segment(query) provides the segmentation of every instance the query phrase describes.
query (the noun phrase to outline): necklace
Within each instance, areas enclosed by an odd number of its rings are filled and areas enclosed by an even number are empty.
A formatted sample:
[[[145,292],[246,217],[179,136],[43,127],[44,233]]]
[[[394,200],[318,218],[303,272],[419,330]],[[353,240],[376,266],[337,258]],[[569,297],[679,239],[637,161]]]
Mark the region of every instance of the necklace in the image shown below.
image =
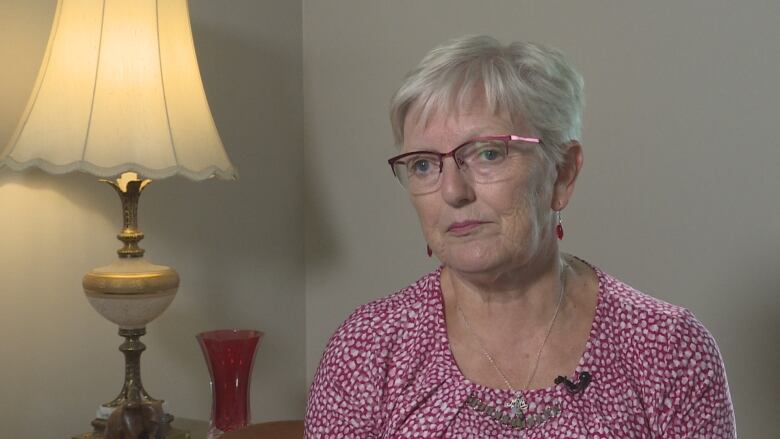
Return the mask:
[[[525,416],[528,405],[522,390],[516,390],[511,384],[507,377],[499,367],[493,357],[488,351],[480,338],[472,328],[468,320],[459,303],[457,303],[456,307],[468,331],[477,342],[484,356],[502,379],[506,385],[515,396],[513,400],[505,406],[511,410],[511,419]],[[537,371],[542,353],[558,315],[565,293],[565,273],[569,264],[564,264],[562,268],[560,277],[561,281],[561,287],[557,303],[554,314],[548,326],[545,336],[536,356],[534,366],[525,386],[525,389],[529,387]]]

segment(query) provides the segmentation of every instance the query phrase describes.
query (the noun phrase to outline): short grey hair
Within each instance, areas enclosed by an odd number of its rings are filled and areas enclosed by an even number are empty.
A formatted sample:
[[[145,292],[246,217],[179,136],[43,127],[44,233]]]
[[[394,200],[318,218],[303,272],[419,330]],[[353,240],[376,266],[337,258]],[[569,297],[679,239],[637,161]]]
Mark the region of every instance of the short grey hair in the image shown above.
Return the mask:
[[[584,103],[582,77],[567,61],[562,53],[555,49],[528,42],[515,42],[505,46],[490,36],[464,36],[450,41],[430,51],[415,69],[409,72],[391,101],[390,115],[394,138],[397,145],[403,145],[405,119],[412,108],[419,112],[420,123],[425,123],[433,112],[450,110],[468,105],[473,92],[480,89],[484,91],[488,107],[493,111],[506,110],[515,124],[523,118],[537,131],[545,146],[545,157],[554,164],[561,164],[567,142],[580,139],[582,110]]]

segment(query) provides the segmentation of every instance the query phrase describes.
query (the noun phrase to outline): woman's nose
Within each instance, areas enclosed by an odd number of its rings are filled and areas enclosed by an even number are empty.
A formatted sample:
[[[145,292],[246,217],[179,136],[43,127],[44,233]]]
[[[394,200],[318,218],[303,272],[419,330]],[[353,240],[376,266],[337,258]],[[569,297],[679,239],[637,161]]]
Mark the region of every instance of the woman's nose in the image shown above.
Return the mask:
[[[440,190],[442,198],[451,206],[458,207],[469,204],[475,200],[475,193],[471,183],[466,177],[465,170],[458,167],[454,160],[444,160],[440,177]]]

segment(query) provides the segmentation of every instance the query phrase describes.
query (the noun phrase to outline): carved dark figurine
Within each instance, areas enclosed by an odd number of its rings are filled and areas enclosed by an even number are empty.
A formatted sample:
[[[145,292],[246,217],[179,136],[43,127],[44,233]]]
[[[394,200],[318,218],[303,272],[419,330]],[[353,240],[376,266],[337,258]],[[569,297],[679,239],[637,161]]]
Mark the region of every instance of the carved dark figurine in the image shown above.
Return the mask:
[[[138,403],[128,402],[115,409],[107,421],[106,429],[104,435],[104,439],[163,439],[163,435],[161,421],[163,414],[162,408],[160,402],[148,402]]]

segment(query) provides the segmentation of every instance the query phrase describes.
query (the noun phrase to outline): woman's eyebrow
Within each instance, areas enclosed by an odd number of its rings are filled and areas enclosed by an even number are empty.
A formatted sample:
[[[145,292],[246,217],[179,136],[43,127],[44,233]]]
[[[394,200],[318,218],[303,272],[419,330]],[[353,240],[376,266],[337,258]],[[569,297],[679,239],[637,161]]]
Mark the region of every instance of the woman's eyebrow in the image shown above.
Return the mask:
[[[418,152],[436,152],[434,148],[428,147],[411,147],[402,151],[403,154],[407,153]]]
[[[475,128],[467,132],[457,144],[448,145],[448,151],[449,151],[474,139],[487,137],[508,135],[510,133],[505,130],[495,129]],[[402,148],[402,153],[419,152],[438,152],[434,147],[427,146],[411,146],[407,148]]]

